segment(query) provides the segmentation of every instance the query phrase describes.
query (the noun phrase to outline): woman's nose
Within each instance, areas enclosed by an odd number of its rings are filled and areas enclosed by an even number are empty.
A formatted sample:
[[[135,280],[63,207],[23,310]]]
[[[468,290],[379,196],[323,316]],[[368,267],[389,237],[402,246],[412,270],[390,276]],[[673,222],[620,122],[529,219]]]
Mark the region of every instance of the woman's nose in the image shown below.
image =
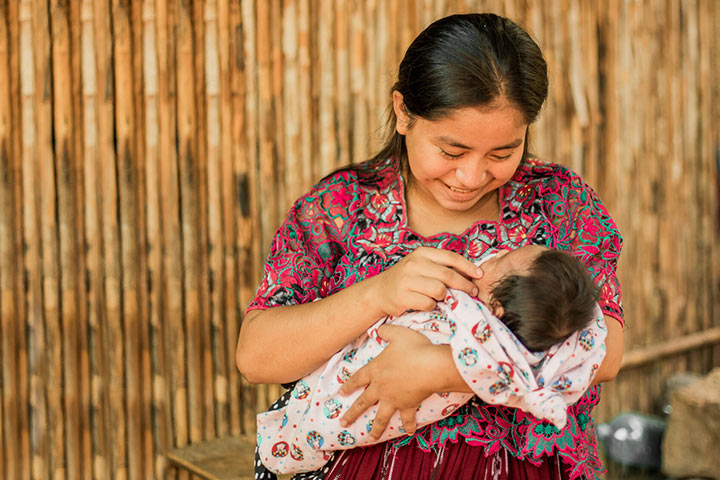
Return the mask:
[[[473,160],[467,162],[456,169],[456,177],[460,183],[461,182],[464,187],[472,189],[481,186],[485,183],[485,178],[487,174],[486,166],[484,160]]]

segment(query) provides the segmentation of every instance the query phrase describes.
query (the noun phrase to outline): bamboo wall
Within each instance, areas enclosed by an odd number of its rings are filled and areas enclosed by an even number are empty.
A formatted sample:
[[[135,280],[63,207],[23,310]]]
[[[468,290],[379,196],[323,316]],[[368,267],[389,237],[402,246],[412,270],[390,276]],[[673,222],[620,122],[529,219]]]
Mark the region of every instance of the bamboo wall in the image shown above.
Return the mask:
[[[378,145],[378,131],[399,59],[412,38],[430,21],[451,12],[490,10],[513,17],[533,31],[550,61],[551,98],[534,132],[533,149],[542,157],[570,165],[596,188],[626,236],[620,276],[624,286],[628,350],[720,325],[719,177],[720,145],[720,3],[710,0],[589,1],[269,0],[0,0],[0,431],[0,478],[160,478],[165,474],[164,450],[201,439],[253,431],[254,411],[265,408],[279,388],[244,384],[234,367],[234,349],[242,313],[255,288],[269,242],[291,201],[335,167],[365,159]],[[720,348],[708,346],[625,371],[606,391],[598,415],[603,419],[627,408],[653,412],[661,400],[663,379],[684,368],[703,373],[720,362]]]

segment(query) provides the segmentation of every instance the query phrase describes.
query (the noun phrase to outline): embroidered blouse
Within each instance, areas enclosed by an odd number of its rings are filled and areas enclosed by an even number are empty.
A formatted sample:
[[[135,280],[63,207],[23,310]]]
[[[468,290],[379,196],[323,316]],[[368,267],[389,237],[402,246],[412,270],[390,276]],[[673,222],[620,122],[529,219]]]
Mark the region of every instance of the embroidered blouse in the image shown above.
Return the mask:
[[[313,187],[310,192],[296,201],[273,240],[261,283],[247,310],[264,309],[279,305],[301,304],[328,296],[390,267],[419,246],[442,248],[456,252],[473,261],[501,245],[512,248],[532,243],[572,252],[586,265],[600,292],[599,304],[604,313],[623,323],[620,286],[615,272],[622,244],[620,232],[595,192],[567,167],[526,157],[509,181],[499,188],[500,218],[496,221],[478,220],[460,235],[440,233],[427,238],[417,234],[407,224],[404,181],[393,161],[389,160],[373,171],[365,164],[330,175]],[[482,446],[487,456],[503,448],[516,458],[538,464],[545,455],[557,455],[571,467],[570,478],[595,478],[604,471],[598,455],[591,410],[599,401],[600,386],[590,388],[577,403],[569,407],[567,425],[561,430],[518,409],[481,403],[476,397],[449,417],[419,429],[415,433],[392,441],[397,446],[413,444],[424,450],[461,439],[470,444]]]

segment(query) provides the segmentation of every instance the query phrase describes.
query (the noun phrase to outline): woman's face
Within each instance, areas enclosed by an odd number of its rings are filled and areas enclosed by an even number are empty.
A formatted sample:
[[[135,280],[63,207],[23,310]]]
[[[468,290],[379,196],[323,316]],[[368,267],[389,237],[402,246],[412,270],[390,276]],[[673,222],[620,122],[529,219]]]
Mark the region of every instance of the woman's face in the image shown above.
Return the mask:
[[[397,132],[405,136],[411,177],[409,183],[415,196],[429,210],[448,214],[471,213],[483,206],[487,195],[495,191],[512,177],[522,158],[527,125],[521,112],[502,99],[493,107],[481,108],[467,107],[456,110],[451,114],[435,121],[417,118],[410,128],[402,103],[402,94],[394,92],[393,101],[397,120]]]

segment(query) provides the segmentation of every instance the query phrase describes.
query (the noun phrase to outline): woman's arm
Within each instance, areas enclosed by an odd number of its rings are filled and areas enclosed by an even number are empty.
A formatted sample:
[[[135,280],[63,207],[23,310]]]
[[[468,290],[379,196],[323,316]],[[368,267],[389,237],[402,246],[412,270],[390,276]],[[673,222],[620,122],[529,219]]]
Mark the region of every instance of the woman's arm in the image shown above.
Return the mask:
[[[475,265],[460,255],[449,251],[425,247],[420,247],[383,272],[318,301],[298,305],[273,307],[261,312],[249,312],[241,327],[236,353],[237,366],[246,379],[253,383],[283,383],[296,380],[313,371],[349,342],[361,334],[382,316],[398,315],[410,309],[422,311],[432,310],[445,297],[447,286],[474,295],[478,288],[467,278],[479,278],[482,274]]]
[[[346,412],[342,418],[342,424],[351,424],[371,406],[379,401],[378,412],[374,420],[371,436],[378,438],[385,429],[393,413],[398,409],[405,429],[409,434],[415,430],[415,407],[434,392],[449,392],[474,393],[456,369],[450,345],[433,345],[422,335],[403,327],[385,325],[378,332],[391,343],[385,352],[366,365],[348,380],[341,389],[341,394],[351,392],[360,387],[366,387],[365,391]],[[623,348],[622,326],[615,318],[605,315],[608,332],[605,341],[607,353],[596,375],[592,385],[613,380],[618,372],[622,358]]]
[[[257,310],[249,312],[242,323],[236,351],[236,364],[243,376],[251,383],[287,383],[298,379],[313,371],[350,341],[359,336],[384,314],[377,307],[372,295],[373,285],[377,280],[373,277],[323,299],[306,304],[274,307],[263,311]]]
[[[606,355],[595,376],[592,385],[613,380],[617,375],[621,365],[624,349],[623,328],[619,321],[613,317],[605,314],[604,318],[607,328],[607,335],[605,340],[606,350]]]

